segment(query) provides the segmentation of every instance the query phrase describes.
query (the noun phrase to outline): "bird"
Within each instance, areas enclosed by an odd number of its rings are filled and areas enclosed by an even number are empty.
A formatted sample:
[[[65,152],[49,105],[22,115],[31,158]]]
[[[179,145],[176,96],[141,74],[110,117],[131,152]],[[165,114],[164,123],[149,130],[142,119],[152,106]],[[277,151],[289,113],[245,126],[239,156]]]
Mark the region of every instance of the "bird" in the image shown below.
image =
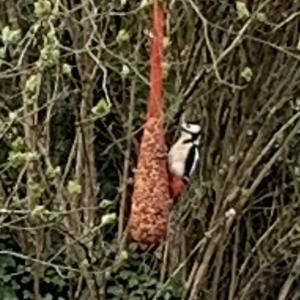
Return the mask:
[[[178,139],[170,148],[168,154],[168,167],[170,175],[170,191],[172,198],[177,199],[181,196],[186,189],[190,182],[191,177],[194,172],[200,157],[200,149],[199,151],[202,136],[201,133],[201,126],[198,121],[196,122],[187,122],[183,118],[180,125],[180,134]]]

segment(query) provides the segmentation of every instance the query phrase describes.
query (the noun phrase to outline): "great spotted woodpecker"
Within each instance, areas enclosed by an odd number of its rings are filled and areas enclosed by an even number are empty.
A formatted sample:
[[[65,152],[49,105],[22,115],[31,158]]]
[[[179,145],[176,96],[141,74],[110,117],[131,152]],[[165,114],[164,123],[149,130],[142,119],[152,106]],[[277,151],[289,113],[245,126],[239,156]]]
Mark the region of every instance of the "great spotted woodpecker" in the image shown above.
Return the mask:
[[[199,148],[201,140],[201,126],[197,123],[191,122],[187,122],[183,120],[180,127],[181,131],[178,140],[171,147],[168,153],[168,166],[170,174],[170,189],[172,198],[176,200],[184,192],[188,185],[191,177],[199,160]]]

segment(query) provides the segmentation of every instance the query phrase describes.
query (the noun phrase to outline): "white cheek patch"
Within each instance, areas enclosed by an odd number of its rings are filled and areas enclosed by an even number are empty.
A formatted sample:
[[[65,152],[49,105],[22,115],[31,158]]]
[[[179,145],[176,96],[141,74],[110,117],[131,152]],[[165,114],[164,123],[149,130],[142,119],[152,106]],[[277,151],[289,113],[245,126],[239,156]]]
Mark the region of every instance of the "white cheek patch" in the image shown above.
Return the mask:
[[[200,133],[201,129],[201,126],[198,124],[182,123],[182,128],[188,132],[194,134]]]

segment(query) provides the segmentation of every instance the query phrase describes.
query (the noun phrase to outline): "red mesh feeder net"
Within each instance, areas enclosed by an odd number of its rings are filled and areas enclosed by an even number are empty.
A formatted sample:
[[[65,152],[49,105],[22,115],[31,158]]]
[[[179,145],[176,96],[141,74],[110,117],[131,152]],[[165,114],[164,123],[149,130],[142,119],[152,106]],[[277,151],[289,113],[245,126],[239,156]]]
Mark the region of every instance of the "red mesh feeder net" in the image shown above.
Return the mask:
[[[144,125],[143,136],[141,142],[132,198],[131,212],[129,220],[129,232],[132,238],[139,243],[142,248],[148,248],[156,245],[165,238],[170,211],[172,204],[169,188],[169,179],[167,165],[167,149],[165,141],[164,121],[163,80],[163,74],[162,70],[163,52],[164,24],[164,11],[161,3],[154,1],[153,14],[153,35],[151,51],[150,95],[148,103],[147,119]]]

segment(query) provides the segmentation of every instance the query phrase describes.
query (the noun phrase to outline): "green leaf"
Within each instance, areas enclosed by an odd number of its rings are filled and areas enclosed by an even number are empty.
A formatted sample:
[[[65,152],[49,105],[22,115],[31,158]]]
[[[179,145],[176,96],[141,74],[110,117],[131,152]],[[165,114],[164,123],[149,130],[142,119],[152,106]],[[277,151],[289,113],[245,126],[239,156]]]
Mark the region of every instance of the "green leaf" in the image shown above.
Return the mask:
[[[53,298],[53,296],[49,293],[47,293],[43,298],[43,300],[52,300]]]
[[[9,114],[9,119],[12,121],[16,120],[18,116],[18,113],[15,111],[10,111]]]
[[[139,284],[139,282],[137,278],[130,278],[128,282],[129,289],[130,288],[140,285]]]
[[[241,1],[237,1],[236,3],[236,7],[238,15],[240,19],[248,18],[250,15],[250,13],[246,5],[247,4]]]
[[[14,280],[13,281],[12,279],[10,284],[12,289],[15,291],[19,290],[21,288],[19,284]]]
[[[256,14],[256,18],[261,22],[265,22],[267,19],[266,14],[261,12],[259,12]]]
[[[92,113],[96,115],[97,115],[97,117],[101,118],[105,116],[110,113],[111,109],[111,107],[110,103],[103,98],[101,98],[96,105],[92,109]]]
[[[27,80],[25,85],[25,89],[27,93],[33,94],[36,93],[37,87],[40,82],[40,78],[38,74],[32,74]]]
[[[31,210],[31,215],[35,217],[42,217],[42,216],[45,211],[45,207],[42,205],[36,205],[32,211]]]
[[[131,272],[127,270],[124,270],[119,273],[119,277],[123,279],[127,279],[132,276],[132,272]]]
[[[44,16],[50,15],[52,11],[52,6],[50,1],[48,0],[38,0],[38,1],[34,3],[34,12],[37,17],[40,18]]]
[[[133,252],[135,252],[138,248],[138,244],[134,242],[133,242],[129,244],[129,250]]]
[[[7,295],[2,299],[5,300],[18,300],[16,296],[11,294]]]
[[[108,293],[115,296],[120,297],[123,295],[123,287],[121,286],[110,286],[107,290]]]
[[[16,263],[15,259],[11,256],[7,255],[2,255],[4,256],[0,256],[0,267],[1,265],[0,271],[5,268],[8,267],[16,267]]]
[[[143,286],[147,287],[154,286],[157,284],[157,280],[153,278],[149,280],[144,283]]]
[[[21,282],[25,284],[29,283],[32,279],[32,277],[30,276],[22,276],[21,281]],[[26,291],[27,290],[23,291],[26,292]]]
[[[128,258],[128,252],[126,250],[122,250],[119,254],[118,258],[123,261],[127,260]]]
[[[39,153],[35,152],[27,152],[25,153],[26,155],[26,159],[28,162],[37,161],[41,158],[40,157]]]
[[[45,190],[45,189],[41,183],[32,183],[30,189],[31,187],[31,192],[33,193],[36,198],[40,198],[43,194]]]
[[[49,179],[57,179],[61,174],[62,173],[61,168],[60,166],[56,166],[54,169],[52,166],[48,166],[46,170],[46,174]]]
[[[147,289],[147,293],[148,297],[152,298],[154,295],[155,293],[156,295],[156,289]]]
[[[2,30],[1,34],[3,43],[7,45],[8,44],[15,44],[20,40],[21,36],[21,30],[19,29],[15,30],[11,30],[9,26],[5,26]]]
[[[29,104],[33,104],[37,98],[38,95],[37,95],[41,81],[41,74],[39,73],[37,74],[32,74],[26,81],[24,91],[24,99],[25,103]]]
[[[121,72],[122,76],[126,77],[130,72],[130,70],[128,66],[127,65],[123,65],[122,67],[122,71]]]
[[[77,195],[81,194],[82,190],[82,188],[80,184],[75,180],[70,180],[67,187],[68,191],[71,195]]]
[[[7,283],[7,282],[11,281],[12,278],[10,277],[12,276],[6,275],[2,276],[1,277],[3,283]]]
[[[246,67],[245,68],[242,72],[241,75],[247,82],[250,82],[253,76],[253,73],[251,69],[252,68]]]
[[[145,295],[145,290],[143,289],[136,289],[135,291],[134,289],[133,295],[137,297],[139,297],[139,299],[145,299],[141,297]]]
[[[282,133],[277,133],[276,136],[276,141],[279,145],[283,143],[285,138],[284,133],[280,132]]]
[[[20,151],[24,150],[25,146],[25,142],[23,137],[19,136],[18,137],[17,136],[13,142],[12,142],[11,146],[12,150],[16,151]]]
[[[106,214],[101,217],[101,226],[102,226],[115,223],[115,222],[117,218],[116,213],[108,213],[110,214]]]
[[[10,151],[9,153],[8,160],[12,167],[15,168],[19,167],[25,164],[25,163],[27,159],[27,155],[26,153]]]
[[[25,290],[23,292],[23,299],[34,299],[33,293],[29,292],[31,291]]]
[[[101,200],[100,204],[100,208],[104,209],[113,205],[113,201],[105,199]]]
[[[72,68],[69,64],[65,63],[63,65],[63,74],[69,76],[70,76],[72,72]]]
[[[51,26],[51,28],[47,34],[44,38],[44,46],[42,50],[41,51],[41,57],[45,64],[50,67],[57,64],[59,61],[60,56],[59,43],[56,37],[56,35],[55,31]]]
[[[130,37],[129,33],[124,29],[121,29],[118,33],[117,38],[116,36],[116,40],[119,44],[129,41]]]

